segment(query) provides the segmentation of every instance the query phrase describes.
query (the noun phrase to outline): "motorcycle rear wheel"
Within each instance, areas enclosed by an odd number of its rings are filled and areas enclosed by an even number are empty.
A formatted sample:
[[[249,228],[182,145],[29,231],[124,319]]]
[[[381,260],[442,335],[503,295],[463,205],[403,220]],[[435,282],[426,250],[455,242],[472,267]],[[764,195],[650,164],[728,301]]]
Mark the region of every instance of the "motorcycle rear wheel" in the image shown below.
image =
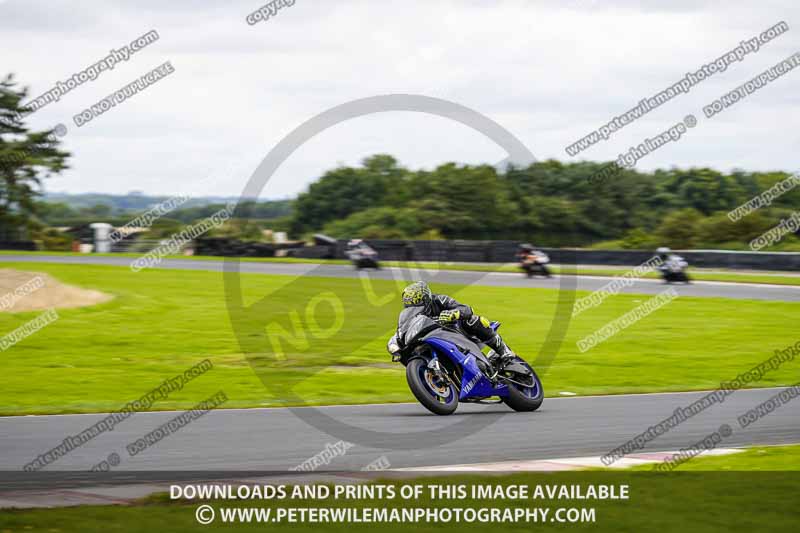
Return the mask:
[[[451,383],[445,385],[437,383],[432,371],[427,366],[427,360],[417,358],[411,360],[406,367],[406,376],[409,387],[416,398],[427,409],[436,415],[450,415],[458,408],[458,393]]]

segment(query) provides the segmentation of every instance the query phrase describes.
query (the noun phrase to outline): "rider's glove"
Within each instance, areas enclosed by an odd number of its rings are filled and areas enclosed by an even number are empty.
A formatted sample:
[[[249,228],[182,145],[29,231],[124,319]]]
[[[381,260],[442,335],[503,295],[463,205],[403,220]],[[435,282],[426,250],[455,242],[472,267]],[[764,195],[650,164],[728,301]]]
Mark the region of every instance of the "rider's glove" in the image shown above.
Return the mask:
[[[438,318],[438,322],[443,324],[447,323],[451,323],[456,321],[460,319],[460,310],[445,310],[440,313]]]

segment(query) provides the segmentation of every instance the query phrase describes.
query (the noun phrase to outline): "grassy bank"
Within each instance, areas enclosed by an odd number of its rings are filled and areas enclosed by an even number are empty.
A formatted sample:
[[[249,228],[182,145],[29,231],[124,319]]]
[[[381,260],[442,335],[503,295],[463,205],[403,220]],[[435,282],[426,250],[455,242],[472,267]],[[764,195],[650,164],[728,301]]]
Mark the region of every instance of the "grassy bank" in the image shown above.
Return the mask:
[[[698,456],[680,465],[677,470],[683,472],[714,471],[800,471],[800,445],[788,445],[786,446],[762,446],[749,448],[742,452],[729,455],[713,456]],[[652,471],[653,465],[641,465],[628,469],[632,471]]]
[[[98,306],[60,310],[58,320],[1,353],[0,370],[5,385],[0,390],[0,414],[91,412],[115,410],[207,357],[215,368],[154,405],[154,409],[184,409],[222,389],[230,399],[227,408],[308,404],[395,402],[413,401],[400,366],[390,363],[385,347],[400,308],[398,285],[388,281],[375,281],[365,287],[360,280],[241,274],[244,304],[251,305],[268,295],[258,307],[235,317],[235,329],[228,314],[222,278],[219,273],[149,269],[136,274],[123,267],[73,265],[0,263],[4,267],[49,273],[64,282],[113,294],[114,299]],[[604,394],[711,389],[771,356],[773,350],[796,343],[800,306],[794,303],[681,297],[585,353],[580,353],[575,343],[646,300],[646,296],[618,295],[576,317],[566,326],[564,343],[550,366],[540,368],[548,396],[564,391],[580,394]],[[434,285],[434,290],[451,294],[475,307],[479,313],[501,321],[504,336],[515,350],[535,363],[555,316],[558,290]],[[797,380],[796,361],[770,373],[753,386],[785,385]],[[6,334],[36,317],[38,313],[0,313],[0,332]],[[278,345],[267,332],[276,327],[288,334]],[[275,345],[285,354],[276,358]]]
[[[796,501],[797,477],[795,473],[729,472],[662,474],[615,472],[571,472],[567,473],[529,473],[498,476],[469,475],[377,482],[394,490],[395,498],[374,496],[369,499],[291,498],[291,487],[286,487],[288,498],[281,500],[250,500],[172,501],[165,495],[151,497],[133,506],[90,506],[52,509],[0,511],[0,528],[10,531],[119,532],[169,531],[175,533],[194,531],[201,527],[210,530],[319,532],[324,531],[435,532],[453,528],[463,531],[485,531],[496,528],[505,531],[582,531],[605,532],[634,531],[687,532],[780,532],[796,530],[800,514]],[[489,523],[466,519],[441,522],[422,520],[411,523],[360,523],[353,521],[330,523],[289,522],[285,519],[264,522],[239,520],[223,523],[223,509],[254,508],[269,510],[271,519],[291,508],[351,508],[358,511],[368,508],[387,509],[420,508],[440,512],[442,508],[517,510],[536,510],[536,519]],[[558,499],[547,496],[547,486],[558,490],[563,486],[578,485],[585,494],[589,486],[612,485],[618,495],[626,485],[627,499]],[[194,515],[200,505],[209,505],[216,511],[213,524],[200,527]],[[464,486],[466,497],[437,496],[430,485],[442,487]],[[400,485],[419,485],[422,494],[416,498],[402,499]],[[472,491],[475,486],[491,486],[493,497],[479,496]],[[526,486],[528,497],[508,492],[510,486]],[[577,510],[570,524],[568,508]],[[497,488],[503,491],[503,496],[498,496]]]

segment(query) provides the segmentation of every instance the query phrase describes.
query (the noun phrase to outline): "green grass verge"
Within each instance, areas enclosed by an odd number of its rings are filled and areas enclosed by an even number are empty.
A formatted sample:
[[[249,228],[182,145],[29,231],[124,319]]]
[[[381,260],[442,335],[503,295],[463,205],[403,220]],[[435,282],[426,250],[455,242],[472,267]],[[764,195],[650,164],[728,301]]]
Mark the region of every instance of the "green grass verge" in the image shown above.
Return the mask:
[[[587,472],[529,473],[499,476],[451,476],[398,481],[383,480],[378,483],[393,486],[395,493],[400,495],[400,485],[421,485],[422,497],[405,500],[400,497],[364,500],[326,498],[314,500],[298,498],[280,500],[212,501],[170,501],[166,495],[151,497],[136,505],[122,507],[94,506],[0,512],[0,531],[117,532],[124,533],[162,531],[173,533],[208,530],[320,532],[324,531],[439,532],[449,530],[485,532],[491,530],[514,531],[590,531],[594,532],[657,531],[664,533],[751,532],[777,532],[796,531],[800,515],[797,499],[797,475],[793,473],[731,472],[665,474]],[[364,523],[222,523],[220,508],[267,508],[276,517],[279,510],[300,507],[330,508],[435,509],[448,508],[474,509],[478,508],[548,510],[542,522],[485,523],[478,522]],[[627,486],[628,499],[592,500],[506,497],[502,498],[474,497],[472,486],[506,487],[526,485],[531,496],[538,486],[546,487],[579,485],[585,493],[589,485]],[[430,485],[447,486],[464,485],[466,497],[431,497]],[[216,519],[212,525],[200,526],[195,520],[195,510],[202,504],[210,504],[215,510]],[[581,509],[594,518],[580,523],[559,523],[556,518],[570,516],[558,509]]]
[[[223,389],[230,399],[226,407],[254,407],[305,404],[412,402],[401,365],[391,364],[384,345],[393,329],[400,306],[398,285],[389,281],[372,281],[369,299],[360,280],[241,274],[243,298],[247,306],[268,295],[267,301],[256,312],[236,318],[245,350],[238,343],[227,311],[222,276],[213,272],[148,269],[137,274],[124,267],[0,262],[0,266],[49,273],[63,282],[113,293],[114,299],[98,306],[59,310],[59,320],[0,353],[0,415],[114,411],[205,358],[210,358],[215,369],[155,404],[152,409],[185,409]],[[770,357],[774,350],[796,343],[800,306],[794,303],[681,297],[589,351],[580,353],[575,343],[649,298],[637,295],[618,295],[572,319],[557,357],[548,368],[539,368],[548,396],[567,390],[581,395],[712,389]],[[502,331],[512,348],[533,362],[540,353],[556,309],[558,290],[433,285],[436,291],[448,293],[474,306],[478,312],[503,323]],[[793,360],[750,386],[786,385],[796,382],[798,362]],[[36,313],[0,313],[0,332],[6,334],[40,314]],[[291,342],[279,344],[286,353],[276,359],[266,327],[276,323],[288,331]],[[309,326],[306,302],[327,292],[342,310],[338,315],[324,298],[315,309]],[[286,316],[295,309],[295,326]]]
[[[747,448],[745,451],[729,455],[715,456],[705,456],[701,455],[681,464],[676,470],[685,472],[692,471],[800,471],[800,445],[788,445],[784,446],[764,446]],[[627,469],[631,471],[651,471],[654,465],[640,465]]]

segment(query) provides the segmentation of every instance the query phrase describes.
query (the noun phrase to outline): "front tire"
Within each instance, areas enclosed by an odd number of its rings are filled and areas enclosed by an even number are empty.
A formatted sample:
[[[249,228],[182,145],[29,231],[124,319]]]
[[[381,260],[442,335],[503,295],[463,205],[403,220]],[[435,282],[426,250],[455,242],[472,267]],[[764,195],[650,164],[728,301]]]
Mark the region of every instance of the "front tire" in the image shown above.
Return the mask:
[[[508,396],[501,399],[504,403],[517,412],[532,412],[538,409],[543,402],[544,394],[542,383],[535,371],[525,362],[519,358],[517,359],[526,365],[531,370],[532,384],[530,387],[525,387],[512,383],[508,383]]]
[[[452,383],[445,384],[437,382],[434,374],[427,366],[427,361],[419,358],[410,360],[406,368],[406,376],[409,387],[416,398],[425,408],[437,415],[449,415],[456,411],[458,404],[458,394]]]

